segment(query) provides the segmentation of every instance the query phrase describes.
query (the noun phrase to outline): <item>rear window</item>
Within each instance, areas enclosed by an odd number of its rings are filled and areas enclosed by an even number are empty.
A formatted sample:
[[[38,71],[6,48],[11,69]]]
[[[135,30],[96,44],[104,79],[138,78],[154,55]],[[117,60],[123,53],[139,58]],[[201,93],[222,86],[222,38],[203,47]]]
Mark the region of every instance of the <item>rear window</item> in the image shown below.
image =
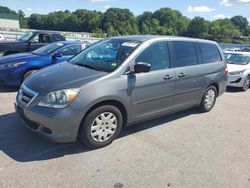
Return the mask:
[[[215,62],[222,61],[222,58],[218,49],[216,45],[213,44],[201,43],[198,45],[200,46],[201,54],[202,59],[203,63],[211,63]]]
[[[198,64],[196,52],[195,46],[193,42],[183,41],[173,41],[173,45],[175,56],[175,63],[174,61],[175,67],[177,67],[190,66]]]

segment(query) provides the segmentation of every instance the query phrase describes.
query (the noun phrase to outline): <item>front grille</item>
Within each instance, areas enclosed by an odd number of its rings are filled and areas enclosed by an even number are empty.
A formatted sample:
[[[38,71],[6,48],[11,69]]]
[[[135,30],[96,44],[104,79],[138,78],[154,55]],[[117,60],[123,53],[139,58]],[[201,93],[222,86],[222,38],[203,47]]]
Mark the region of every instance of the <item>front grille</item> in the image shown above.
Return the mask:
[[[32,90],[26,86],[24,85],[22,85],[18,93],[18,99],[23,105],[28,106],[35,98],[38,94],[38,93]]]

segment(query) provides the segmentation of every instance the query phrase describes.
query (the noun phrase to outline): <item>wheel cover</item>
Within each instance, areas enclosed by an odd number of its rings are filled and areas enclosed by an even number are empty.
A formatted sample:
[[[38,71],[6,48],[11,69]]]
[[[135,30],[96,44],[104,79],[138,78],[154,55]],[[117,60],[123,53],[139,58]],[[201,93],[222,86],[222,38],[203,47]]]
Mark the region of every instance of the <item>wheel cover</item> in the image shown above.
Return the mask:
[[[108,140],[113,136],[116,131],[118,123],[116,116],[113,113],[109,112],[104,112],[96,117],[91,126],[91,136],[94,141],[99,142],[104,142]]]
[[[212,89],[211,89],[207,91],[205,99],[205,105],[207,108],[211,108],[214,104],[216,98],[216,94],[214,90]]]

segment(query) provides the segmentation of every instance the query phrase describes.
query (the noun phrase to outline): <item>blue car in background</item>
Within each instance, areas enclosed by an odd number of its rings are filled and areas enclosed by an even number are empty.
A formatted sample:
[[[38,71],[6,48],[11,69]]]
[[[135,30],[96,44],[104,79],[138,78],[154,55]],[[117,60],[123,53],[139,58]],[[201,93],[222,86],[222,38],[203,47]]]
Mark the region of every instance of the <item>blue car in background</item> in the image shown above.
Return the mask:
[[[77,54],[90,45],[90,43],[86,42],[76,42],[65,41],[53,43],[35,50],[29,53],[22,53],[10,55],[8,56],[0,57],[0,85],[14,86],[18,86],[33,72],[48,66],[65,61]]]

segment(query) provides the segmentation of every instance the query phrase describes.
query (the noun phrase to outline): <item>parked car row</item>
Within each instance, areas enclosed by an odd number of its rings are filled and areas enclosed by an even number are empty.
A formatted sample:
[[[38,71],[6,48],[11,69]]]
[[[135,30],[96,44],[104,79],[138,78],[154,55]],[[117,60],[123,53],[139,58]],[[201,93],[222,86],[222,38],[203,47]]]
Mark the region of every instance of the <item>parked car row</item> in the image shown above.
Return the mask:
[[[203,112],[208,112],[214,107],[217,97],[225,92],[228,82],[228,76],[240,70],[235,71],[230,66],[229,75],[225,58],[229,64],[235,63],[234,53],[225,53],[225,57],[217,43],[211,41],[178,37],[158,36],[149,36],[134,36],[116,37],[102,40],[81,51],[82,43],[57,42],[38,49],[30,53],[12,55],[0,58],[0,77],[4,71],[5,77],[19,81],[7,83],[16,84],[22,84],[17,96],[15,104],[16,111],[23,123],[33,131],[51,140],[58,142],[73,142],[79,140],[86,145],[92,148],[98,148],[106,146],[118,137],[122,127],[129,126],[150,119],[191,108],[198,107]],[[27,73],[27,68],[33,65],[44,65],[32,70]],[[67,48],[75,50],[76,54],[65,52]],[[242,64],[249,63],[247,57]],[[67,59],[69,61],[62,63],[57,63]],[[41,69],[48,65],[52,66]],[[240,71],[247,69],[243,67]],[[68,55],[73,56],[69,59]]]

